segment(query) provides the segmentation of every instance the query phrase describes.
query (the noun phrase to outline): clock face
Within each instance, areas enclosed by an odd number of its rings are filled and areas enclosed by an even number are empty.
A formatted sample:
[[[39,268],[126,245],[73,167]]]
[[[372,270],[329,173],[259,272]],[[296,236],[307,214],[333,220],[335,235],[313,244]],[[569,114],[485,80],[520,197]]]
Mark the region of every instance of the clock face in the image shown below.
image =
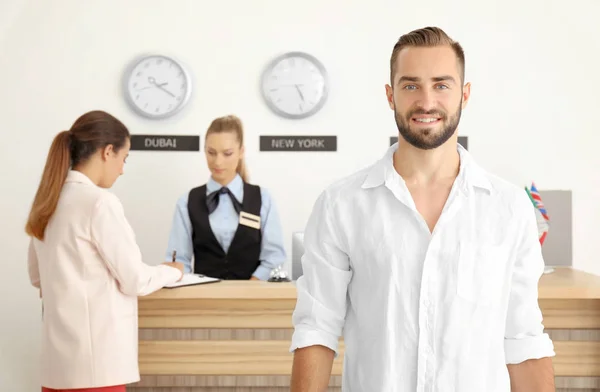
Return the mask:
[[[125,75],[124,86],[126,98],[131,107],[139,114],[146,117],[156,119],[168,117],[176,113],[183,108],[189,99],[191,92],[191,79],[183,66],[171,58],[159,55],[151,55],[142,58],[134,62]]]
[[[313,56],[300,52],[291,52],[278,57],[269,64],[262,76],[261,87],[263,97],[270,108],[277,114],[287,118],[296,119],[309,117],[319,111],[326,101],[328,92],[327,83],[327,76],[324,66]]]

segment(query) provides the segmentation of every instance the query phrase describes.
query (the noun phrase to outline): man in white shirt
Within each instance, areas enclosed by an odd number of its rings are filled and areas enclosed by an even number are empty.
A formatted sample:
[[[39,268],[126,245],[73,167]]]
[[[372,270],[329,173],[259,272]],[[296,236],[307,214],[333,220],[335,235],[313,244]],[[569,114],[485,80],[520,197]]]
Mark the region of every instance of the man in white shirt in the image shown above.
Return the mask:
[[[297,281],[298,299],[293,318],[295,329],[290,350],[294,352],[292,392],[326,392],[333,361],[343,329],[344,347],[343,392],[547,392],[555,390],[551,358],[554,354],[553,344],[544,330],[536,289],[544,266],[533,207],[524,190],[484,171],[457,142],[457,126],[470,94],[470,83],[464,83],[464,54],[462,48],[439,28],[430,27],[404,34],[395,46],[391,58],[391,83],[385,90],[399,130],[399,142],[390,148],[381,160],[370,167],[333,184],[319,196],[305,231],[305,252],[302,261],[304,275]]]

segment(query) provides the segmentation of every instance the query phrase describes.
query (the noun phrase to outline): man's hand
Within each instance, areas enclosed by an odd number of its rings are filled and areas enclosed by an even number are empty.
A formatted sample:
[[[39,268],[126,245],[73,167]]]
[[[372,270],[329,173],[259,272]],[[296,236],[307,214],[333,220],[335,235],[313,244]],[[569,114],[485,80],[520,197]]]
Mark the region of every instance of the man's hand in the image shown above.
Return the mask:
[[[551,358],[543,358],[539,359],[533,359],[525,361],[519,364],[511,364],[507,365],[510,377],[511,388],[511,392],[555,392],[554,373]]]
[[[261,280],[255,276],[253,276],[248,280]]]

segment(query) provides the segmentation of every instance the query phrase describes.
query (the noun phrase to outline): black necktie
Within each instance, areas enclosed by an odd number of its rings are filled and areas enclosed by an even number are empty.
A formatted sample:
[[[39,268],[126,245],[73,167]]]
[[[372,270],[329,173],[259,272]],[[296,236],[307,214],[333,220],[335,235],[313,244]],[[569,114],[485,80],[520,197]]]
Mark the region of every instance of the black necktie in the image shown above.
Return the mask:
[[[207,197],[206,202],[208,210],[209,215],[213,213],[217,207],[219,203],[219,199],[221,195],[228,194],[237,213],[239,214],[241,210],[242,205],[236,198],[230,190],[226,187],[222,187],[220,190],[210,193]]]

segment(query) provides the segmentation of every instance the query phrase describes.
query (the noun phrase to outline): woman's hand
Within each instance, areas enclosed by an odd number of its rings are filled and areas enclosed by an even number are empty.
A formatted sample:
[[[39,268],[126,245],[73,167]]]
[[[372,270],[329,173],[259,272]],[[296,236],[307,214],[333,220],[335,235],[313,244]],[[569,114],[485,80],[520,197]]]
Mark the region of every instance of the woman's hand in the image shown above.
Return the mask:
[[[177,280],[179,281],[183,278],[184,272],[184,264],[180,262],[166,262],[162,264],[178,269],[181,273],[181,277]]]

